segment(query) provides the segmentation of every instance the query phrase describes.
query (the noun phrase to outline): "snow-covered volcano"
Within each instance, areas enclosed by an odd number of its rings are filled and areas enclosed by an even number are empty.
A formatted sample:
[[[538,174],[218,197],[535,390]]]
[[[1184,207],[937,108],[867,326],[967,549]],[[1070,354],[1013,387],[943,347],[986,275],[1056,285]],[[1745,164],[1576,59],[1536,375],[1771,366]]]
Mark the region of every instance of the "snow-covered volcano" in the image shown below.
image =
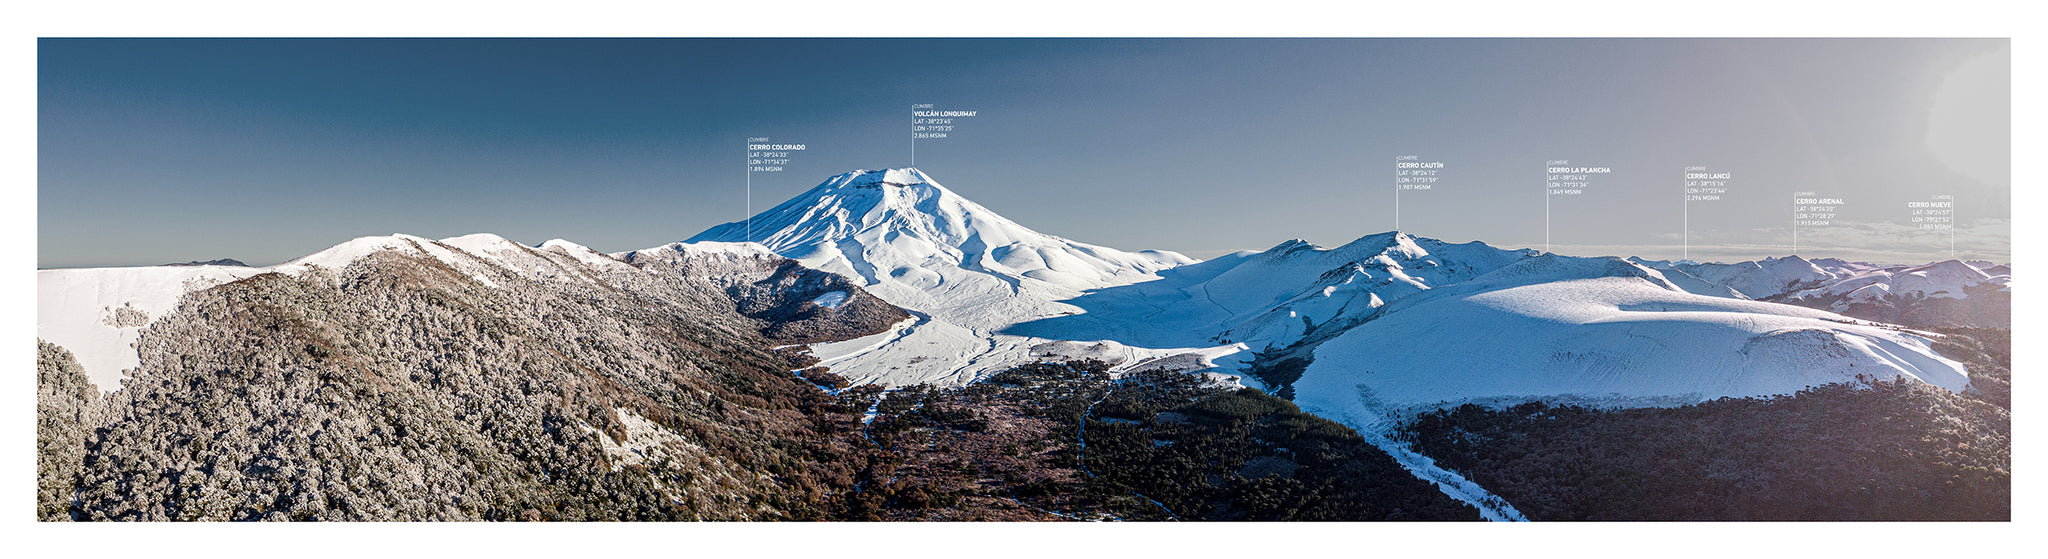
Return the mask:
[[[924,383],[961,384],[1052,352],[1063,354],[1086,354],[1116,362],[1132,362],[1158,354],[1117,344],[1043,347],[1050,339],[1001,334],[999,330],[1019,322],[1079,313],[1082,309],[1066,302],[1093,290],[1158,279],[1157,272],[1197,261],[1176,253],[1159,251],[1128,252],[1074,241],[1029,229],[959,195],[915,169],[858,170],[831,177],[814,188],[750,219],[714,226],[688,241],[755,242],[805,265],[851,278],[871,293],[918,316],[890,333],[845,343],[814,346],[812,351],[837,373],[855,381],[898,385]]]
[[[858,170],[831,177],[818,186],[746,221],[718,225],[687,241],[758,242],[773,251],[811,267],[860,279],[868,290],[893,303],[969,329],[988,330],[1026,317],[1055,315],[1072,309],[1049,303],[1077,296],[1083,291],[1156,278],[1156,271],[1196,262],[1178,253],[1156,251],[1126,252],[1036,232],[952,192],[917,169]]]

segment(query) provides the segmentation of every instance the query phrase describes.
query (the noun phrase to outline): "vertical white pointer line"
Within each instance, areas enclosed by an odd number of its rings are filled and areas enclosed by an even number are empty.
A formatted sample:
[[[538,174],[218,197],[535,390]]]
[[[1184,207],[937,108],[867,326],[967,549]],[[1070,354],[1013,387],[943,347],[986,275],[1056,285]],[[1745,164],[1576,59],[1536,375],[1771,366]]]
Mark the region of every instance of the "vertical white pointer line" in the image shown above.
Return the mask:
[[[1400,190],[1398,160],[1398,155],[1395,173],[1394,195],[1395,201],[1394,207],[1395,219],[1395,230],[1400,231]]]
[[[1794,193],[1795,200],[1793,204],[1792,225],[1792,231],[1793,249],[1792,254],[1796,256],[1798,252],[1798,238],[1799,214],[1798,193]]]
[[[1546,163],[1545,182],[1544,186],[1545,208],[1545,253],[1550,252],[1550,188],[1548,184],[1548,163]]]
[[[1681,187],[1682,209],[1682,260],[1689,260],[1689,195],[1685,186],[1684,173],[1682,173]]]
[[[742,159],[746,164],[746,221],[744,241],[751,242],[751,168],[752,164],[751,159],[751,144],[749,144],[749,148],[746,152],[747,157]]]

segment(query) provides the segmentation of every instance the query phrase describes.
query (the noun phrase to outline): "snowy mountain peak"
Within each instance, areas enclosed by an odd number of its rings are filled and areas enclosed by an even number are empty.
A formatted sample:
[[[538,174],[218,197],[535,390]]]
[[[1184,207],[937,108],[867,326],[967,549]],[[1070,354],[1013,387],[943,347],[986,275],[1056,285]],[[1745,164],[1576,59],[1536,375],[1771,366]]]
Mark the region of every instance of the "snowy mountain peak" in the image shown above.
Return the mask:
[[[1077,242],[1034,231],[961,196],[918,169],[855,170],[833,176],[813,188],[748,220],[722,224],[690,238],[689,243],[750,241],[811,267],[857,279],[894,305],[954,318],[962,325],[998,323],[985,304],[1020,294],[1042,313],[1058,312],[1049,302],[1071,297],[1082,291],[1155,278],[1154,272],[1196,261],[1176,253],[1152,251],[1134,253]]]
[[[1305,239],[1295,238],[1283,242],[1263,252],[1269,258],[1281,255],[1307,250],[1321,249],[1321,247]]]
[[[333,246],[327,249],[287,262],[280,268],[294,268],[314,266],[338,269],[344,267],[358,259],[373,253],[385,250],[415,250],[419,243],[431,243],[430,239],[399,233],[384,236],[371,236],[359,237]]]
[[[380,252],[391,251],[436,259],[455,269],[464,271],[481,278],[480,267],[507,266],[513,261],[534,258],[534,249],[493,234],[481,233],[436,240],[396,232],[392,235],[360,237],[268,269],[292,275],[299,275],[317,268],[341,270],[361,259]],[[488,279],[479,279],[485,284],[492,285]]]
[[[956,248],[979,236],[989,243],[1046,238],[956,194],[916,169],[892,169],[884,170],[857,170],[833,176],[810,190],[747,220],[719,225],[687,241],[757,242],[778,253],[801,259],[806,255],[792,252],[860,235],[864,231],[882,230]]]
[[[478,233],[439,240],[442,244],[485,259],[502,265],[507,258],[515,258],[531,253],[534,249],[496,235],[487,233]]]
[[[1760,261],[1745,261],[1731,264],[1717,263],[1700,264],[1676,263],[1668,267],[1705,281],[1731,288],[1749,298],[1761,299],[1778,294],[1832,282],[1843,277],[1799,256],[1767,258]]]
[[[544,242],[536,246],[537,249],[553,251],[577,252],[584,251],[593,251],[595,250],[574,242],[563,239],[555,238]]]
[[[1363,265],[1382,268],[1403,268],[1402,262],[1415,261],[1435,262],[1425,244],[1438,247],[1450,245],[1441,241],[1417,237],[1396,231],[1391,231],[1365,236],[1336,248],[1326,248],[1303,239],[1290,239],[1252,257],[1264,262],[1302,261],[1307,260],[1332,266],[1332,270],[1350,265]]]
[[[1993,276],[1958,260],[1949,260],[1921,266],[1903,269],[1891,275],[1889,283],[1889,293],[1902,295],[1911,294],[1919,296],[1947,298],[1964,298],[1966,289],[1992,280]]]
[[[1778,298],[1782,301],[1863,318],[1911,326],[1930,325],[1952,325],[2010,327],[2010,268],[2001,266],[1988,270],[1955,259],[1923,265],[1878,267],[1860,264],[1855,268],[1840,268],[1842,279],[1784,294]]]
[[[1795,282],[1813,282],[1834,279],[1836,275],[1807,260],[1795,255],[1791,255],[1781,258],[1767,258],[1761,263],[1761,267],[1768,269],[1772,274],[1781,278],[1789,278]]]
[[[685,241],[694,244],[751,242],[804,265],[848,278],[885,302],[913,311],[920,319],[899,329],[892,339],[864,342],[844,351],[825,347],[816,351],[837,373],[859,382],[899,384],[963,382],[1030,357],[1030,348],[1040,342],[993,332],[1023,320],[1075,314],[1080,308],[1066,302],[1088,291],[1160,279],[1156,272],[1197,262],[1180,254],[1162,251],[1129,252],[1082,243],[1035,231],[965,198],[918,169],[862,170],[832,176],[810,189],[747,220],[717,225]],[[900,352],[868,352],[876,344],[910,349]]]
[[[733,242],[701,241],[699,242],[679,242],[633,251],[611,254],[612,257],[629,262],[639,258],[645,258],[657,254],[664,254],[673,257],[695,257],[710,256],[724,258],[757,258],[772,257],[776,254],[759,243],[743,242]]]
[[[1106,337],[1150,347],[1188,346],[1209,343],[1237,343],[1256,350],[1289,346],[1315,331],[1332,332],[1362,321],[1386,304],[1417,293],[1471,279],[1533,255],[1535,251],[1497,249],[1478,242],[1455,244],[1392,231],[1363,237],[1335,248],[1322,248],[1302,239],[1289,240],[1262,252],[1238,254],[1175,270],[1164,280],[1097,292],[1073,303],[1087,310],[1083,315],[1026,323],[1013,331],[1032,334]]]
[[[1991,275],[1976,267],[1958,260],[1947,260],[1920,267],[1910,269],[1905,273],[1915,275],[1922,275],[1930,277],[1946,277],[1964,280],[1979,280],[1988,279]]]
[[[929,177],[913,167],[904,169],[866,170],[858,170],[838,175],[833,179],[843,179],[843,186],[853,188],[875,188],[891,186],[901,187],[924,184],[930,181]]]
[[[1643,264],[1613,257],[1575,257],[1545,253],[1512,262],[1463,282],[1458,283],[1445,293],[1433,293],[1417,299],[1454,296],[1458,294],[1538,284],[1591,280],[1621,280],[1655,289],[1679,293],[1689,293],[1661,272]],[[1413,304],[1421,301],[1402,301]]]

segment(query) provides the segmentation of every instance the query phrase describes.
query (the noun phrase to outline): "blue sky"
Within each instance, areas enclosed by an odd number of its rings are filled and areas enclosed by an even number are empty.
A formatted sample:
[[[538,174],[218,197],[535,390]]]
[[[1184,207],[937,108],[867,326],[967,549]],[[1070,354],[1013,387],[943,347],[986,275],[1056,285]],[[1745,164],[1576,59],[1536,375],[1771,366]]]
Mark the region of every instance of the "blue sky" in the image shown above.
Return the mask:
[[[1902,262],[1947,258],[1948,237],[1912,229],[1905,203],[1944,193],[1958,199],[1957,257],[2010,260],[2010,53],[2008,40],[1370,40],[1035,40],[1013,39],[788,40],[139,40],[38,40],[38,267],[137,265],[227,257],[265,266],[357,237],[398,232],[434,237],[489,231],[529,244],[560,237],[611,252],[649,247],[744,217],[744,139],[757,135],[810,146],[780,173],[753,175],[755,212],[843,171],[908,165],[910,103],[980,111],[947,139],[919,143],[917,165],[953,190],[1039,231],[1128,250],[1167,249],[1204,257],[1303,238],[1329,246],[1393,228],[1393,156],[1412,154],[1447,164],[1437,189],[1402,195],[1401,227],[1414,234],[1507,247],[1542,247],[1545,160],[1612,167],[1583,196],[1551,199],[1549,235],[1558,253],[1679,257],[1682,168],[1698,164],[1735,175],[1726,198],[1689,209],[1692,258],[1742,259],[1789,253],[1792,191],[1814,191],[1848,200],[1832,227],[1800,231],[1802,255]]]

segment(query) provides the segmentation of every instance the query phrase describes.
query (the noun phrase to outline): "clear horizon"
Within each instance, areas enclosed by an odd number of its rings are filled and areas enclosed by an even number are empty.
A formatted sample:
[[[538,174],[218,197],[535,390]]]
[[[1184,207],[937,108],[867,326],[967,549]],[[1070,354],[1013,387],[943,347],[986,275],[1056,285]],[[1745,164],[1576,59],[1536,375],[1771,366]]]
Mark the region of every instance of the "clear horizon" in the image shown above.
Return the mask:
[[[1270,247],[1295,237],[1332,247],[1393,228],[1394,156],[1445,163],[1435,189],[1401,194],[1401,230],[1423,237],[1542,249],[1545,161],[1607,167],[1580,196],[1550,196],[1550,250],[1569,255],[1679,259],[1681,223],[1690,222],[1690,259],[1733,261],[1789,254],[1793,191],[1846,199],[1830,227],[1800,230],[1799,256],[1915,264],[1948,258],[1947,236],[1911,225],[1907,203],[1947,193],[1956,201],[1956,258],[2011,262],[2010,42],[2006,40],[1349,39],[1085,40],[984,39],[356,40],[41,39],[38,43],[38,268],[149,265],[230,257],[259,267],[300,257],[359,236],[405,233],[434,239],[484,231],[530,245],[558,237],[611,253],[660,245],[745,217],[747,181],[758,213],[845,170],[910,166],[910,104],[977,111],[945,139],[917,142],[917,166],[954,191],[1040,232],[1124,250],[1168,249],[1199,258]],[[1682,169],[1693,164],[1733,175],[1723,199],[1680,205]],[[779,172],[743,174],[746,138],[806,144]]]

